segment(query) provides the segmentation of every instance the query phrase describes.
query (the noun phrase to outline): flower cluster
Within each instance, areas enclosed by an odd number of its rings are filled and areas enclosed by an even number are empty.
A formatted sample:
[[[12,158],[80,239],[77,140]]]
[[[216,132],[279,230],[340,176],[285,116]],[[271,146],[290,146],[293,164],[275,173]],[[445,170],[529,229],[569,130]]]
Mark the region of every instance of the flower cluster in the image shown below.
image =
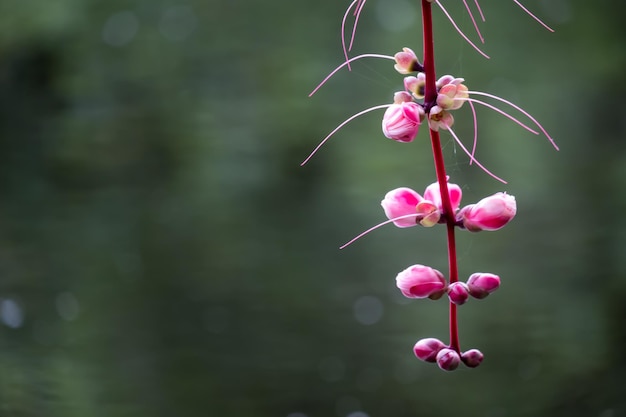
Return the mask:
[[[304,161],[302,166],[345,124],[370,111],[385,109],[382,119],[382,133],[386,137],[402,144],[415,141],[423,121],[427,121],[437,181],[427,186],[422,196],[409,187],[396,188],[388,192],[381,202],[387,220],[367,230],[342,246],[344,248],[356,240],[381,226],[392,223],[399,228],[445,226],[447,234],[448,274],[423,264],[414,264],[396,275],[396,285],[405,297],[415,299],[448,299],[450,343],[446,344],[436,338],[423,338],[414,345],[414,354],[423,361],[437,363],[440,368],[447,371],[455,370],[462,362],[469,367],[476,367],[483,361],[483,354],[477,349],[461,350],[458,334],[457,309],[471,298],[483,299],[500,287],[500,276],[486,272],[471,273],[465,281],[460,281],[456,255],[455,230],[474,232],[500,230],[514,218],[517,210],[515,197],[504,192],[498,192],[471,204],[461,206],[462,191],[460,186],[448,182],[440,138],[440,130],[449,133],[474,164],[499,181],[507,183],[489,171],[474,158],[478,134],[475,104],[484,106],[506,117],[533,134],[543,133],[557,151],[557,145],[544,128],[529,113],[507,100],[487,93],[469,90],[464,79],[449,75],[437,77],[434,69],[433,26],[431,3],[439,7],[462,37],[482,55],[487,57],[458,27],[439,0],[422,1],[423,43],[423,64],[411,48],[405,47],[394,55],[365,54],[350,58],[347,53],[351,49],[358,20],[366,0],[353,0],[342,20],[342,42],[345,61],[334,70],[312,91],[311,96],[339,70],[344,67],[351,69],[351,63],[361,58],[382,58],[394,61],[394,69],[403,76],[403,90],[395,93],[392,103],[373,106],[357,113],[343,122],[327,135]],[[453,111],[462,108],[466,102],[472,113],[474,125],[474,143],[470,152],[451,129],[454,123]],[[510,114],[490,103],[490,99],[510,107],[527,118],[536,127],[532,128]],[[350,45],[346,48],[345,35],[346,18],[352,9],[355,17]],[[481,42],[482,36],[468,4],[464,3]],[[522,9],[545,27],[551,30],[517,1],[513,0]],[[484,22],[484,17],[477,0],[475,5]]]
[[[417,264],[404,269],[396,277],[396,285],[406,298],[428,298],[436,301],[446,294],[450,303],[459,306],[466,303],[470,296],[481,300],[500,287],[500,277],[496,274],[479,272],[471,274],[466,282],[447,280],[442,272],[428,266]],[[389,221],[401,229],[418,225],[430,227],[440,223],[446,223],[439,184],[434,182],[426,188],[423,197],[411,188],[403,187],[389,191],[380,203]],[[459,209],[462,195],[459,185],[447,183],[447,189],[455,226],[472,232],[497,230],[505,226],[516,215],[516,202],[513,196],[500,192]],[[470,367],[478,367],[484,355],[474,348],[461,354],[457,349],[446,346],[439,339],[427,338],[418,341],[414,348],[414,353],[419,359],[429,362],[436,362],[442,370],[455,370],[461,361]]]
[[[395,54],[394,59],[396,63],[394,67],[400,74],[410,74],[417,71],[417,76],[411,75],[404,78],[405,91],[394,93],[394,103],[389,106],[383,117],[382,125],[384,134],[387,138],[401,142],[411,142],[417,135],[422,120],[428,115],[428,123],[431,130],[437,131],[440,129],[449,130],[455,121],[450,111],[459,109],[469,97],[468,88],[463,84],[464,79],[446,75],[436,81],[437,94],[435,102],[420,102],[415,100],[423,100],[426,82],[426,78],[423,68],[414,52],[409,48],[405,47],[402,51]]]
[[[388,192],[380,203],[388,219],[398,227],[403,228],[414,226],[418,224],[429,228],[442,221],[443,209],[439,183],[433,183],[426,188],[423,197],[412,189],[405,187],[397,188]],[[456,226],[473,232],[484,231],[495,231],[505,226],[516,215],[516,202],[514,197],[504,192],[500,192],[485,198],[474,204],[470,204],[458,210],[462,195],[461,188],[456,184],[447,183],[447,187]]]

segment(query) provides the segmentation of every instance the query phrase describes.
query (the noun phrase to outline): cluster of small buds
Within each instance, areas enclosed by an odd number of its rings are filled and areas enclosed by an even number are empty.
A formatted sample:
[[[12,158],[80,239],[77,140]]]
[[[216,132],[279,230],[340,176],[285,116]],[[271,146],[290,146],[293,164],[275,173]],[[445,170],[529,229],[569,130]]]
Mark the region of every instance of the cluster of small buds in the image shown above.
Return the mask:
[[[500,277],[496,274],[479,272],[474,273],[464,282],[457,281],[448,282],[442,272],[428,266],[417,264],[404,269],[396,277],[396,285],[406,298],[427,298],[438,301],[446,293],[450,303],[459,306],[465,304],[470,298],[483,299],[500,287]],[[433,183],[426,188],[423,197],[411,188],[403,187],[392,190],[386,194],[381,204],[388,219],[398,227],[405,228],[420,225],[428,227],[445,222],[439,183]],[[500,229],[514,217],[516,212],[515,198],[505,193],[498,193],[459,209],[462,196],[461,188],[456,184],[447,183],[447,190],[456,223],[459,228],[475,232],[483,230],[491,231]],[[456,369],[461,361],[469,367],[478,367],[484,356],[477,350],[473,349],[463,353],[458,352],[451,346],[446,346],[438,339],[428,338],[420,340],[413,349],[417,357],[427,362],[436,362],[441,369],[449,371]]]
[[[458,306],[464,304],[471,296],[478,299],[484,298],[498,288],[500,284],[500,278],[496,275],[488,273],[473,273],[465,283],[459,281],[448,284],[442,273],[430,267],[422,265],[413,265],[398,274],[396,278],[397,286],[405,297],[412,298],[426,298],[437,300],[447,293],[450,302]],[[457,368],[461,362],[470,367],[476,367],[483,361],[483,355],[478,349],[471,349],[465,352],[461,353],[437,339],[433,338],[426,338],[418,341],[413,348],[416,357],[426,362],[436,362],[441,369],[451,371]]]
[[[474,368],[480,365],[484,356],[478,349],[471,349],[461,353],[445,345],[441,340],[434,338],[425,338],[416,342],[413,348],[414,353],[417,358],[423,361],[431,363],[436,363],[442,370],[451,371],[456,370],[462,361],[467,367]]]
[[[424,265],[417,264],[409,267],[399,273],[396,277],[396,284],[404,296],[408,298],[428,298],[433,300],[437,300],[447,293],[450,301],[457,305],[463,305],[471,296],[477,299],[483,299],[500,287],[500,280],[499,276],[489,273],[475,273],[470,276],[466,283],[457,281],[448,284],[444,276],[440,271]]]
[[[411,74],[417,72],[417,76],[411,75],[404,78],[405,91],[394,93],[394,103],[388,108],[383,117],[382,126],[384,134],[387,138],[401,142],[410,142],[417,136],[420,124],[428,113],[428,120],[429,128],[436,131],[440,129],[448,130],[453,124],[455,120],[449,111],[459,109],[469,97],[468,89],[463,83],[464,79],[446,75],[436,81],[437,95],[435,103],[421,103],[413,100],[423,100],[426,81],[426,77],[423,68],[414,52],[409,48],[404,47],[402,52],[398,52],[394,56],[395,63],[394,68],[401,74]]]

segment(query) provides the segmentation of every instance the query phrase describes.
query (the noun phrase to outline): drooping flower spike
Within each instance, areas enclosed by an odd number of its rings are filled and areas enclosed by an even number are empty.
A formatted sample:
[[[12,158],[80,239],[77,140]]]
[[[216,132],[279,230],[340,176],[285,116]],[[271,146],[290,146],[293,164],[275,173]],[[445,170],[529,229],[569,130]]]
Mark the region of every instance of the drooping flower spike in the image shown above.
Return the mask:
[[[434,338],[422,339],[415,344],[414,353],[421,361],[434,362],[443,370],[452,371],[462,363],[469,367],[476,367],[483,361],[483,354],[476,349],[461,351],[457,320],[457,308],[472,298],[483,299],[500,286],[500,279],[497,275],[481,272],[472,274],[466,282],[460,282],[455,239],[456,227],[473,232],[500,230],[516,216],[516,198],[505,193],[497,193],[460,209],[462,193],[459,186],[448,182],[439,131],[448,131],[470,159],[470,164],[475,163],[495,179],[505,182],[481,165],[474,157],[477,148],[478,126],[475,105],[479,104],[495,111],[534,134],[543,133],[558,151],[555,142],[543,127],[529,113],[505,99],[486,93],[469,90],[462,79],[447,75],[437,79],[434,65],[432,3],[437,4],[460,35],[483,56],[490,58],[462,32],[442,4],[442,0],[426,0],[421,2],[422,8],[424,65],[422,65],[414,51],[406,47],[393,56],[370,54],[349,58],[348,53],[352,49],[358,21],[367,0],[353,0],[343,16],[341,27],[342,47],[346,61],[335,69],[312,91],[311,96],[338,71],[345,66],[351,69],[351,62],[366,57],[374,57],[395,60],[395,71],[404,75],[404,91],[396,92],[393,103],[371,107],[348,118],[323,139],[302,164],[306,163],[329,138],[346,124],[363,114],[379,109],[385,109],[381,126],[384,136],[398,142],[412,142],[417,135],[423,119],[427,120],[437,181],[426,188],[423,196],[409,188],[403,187],[392,190],[386,194],[381,204],[388,219],[362,233],[341,247],[342,249],[366,234],[384,225],[392,223],[401,229],[416,226],[431,227],[441,224],[446,226],[449,274],[447,280],[442,273],[428,266],[416,264],[399,273],[396,278],[396,284],[405,297],[439,299],[446,293],[449,303],[449,346]],[[474,135],[471,153],[462,143],[452,128],[454,121],[453,112],[461,108],[467,102],[472,114]],[[509,105],[527,117],[540,131],[534,130],[510,114],[490,103],[483,101],[482,96]],[[479,39],[484,45],[484,38],[468,0],[462,0]],[[351,11],[355,17],[348,46],[346,46],[346,22]],[[522,9],[546,28],[552,30],[524,7],[518,0],[512,0]],[[477,0],[473,2],[483,23],[486,19]]]

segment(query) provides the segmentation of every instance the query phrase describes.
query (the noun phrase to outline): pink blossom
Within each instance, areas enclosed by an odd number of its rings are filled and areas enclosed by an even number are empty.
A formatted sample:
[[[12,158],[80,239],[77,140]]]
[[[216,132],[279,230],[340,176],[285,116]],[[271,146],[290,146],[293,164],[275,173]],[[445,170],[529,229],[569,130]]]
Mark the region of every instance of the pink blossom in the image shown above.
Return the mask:
[[[439,183],[435,182],[427,187],[424,194],[424,199],[428,200],[434,203],[442,213],[443,211],[440,189]],[[462,196],[462,191],[460,187],[456,184],[447,183],[448,193],[453,211],[456,212],[460,204]]]
[[[427,266],[416,264],[399,273],[396,278],[396,284],[404,296],[410,298],[424,298],[428,297],[434,299],[441,297],[445,291],[446,286],[446,282],[442,273],[434,269]]]
[[[501,192],[480,200],[478,203],[464,207],[457,215],[457,221],[460,221],[467,230],[474,232],[483,230],[494,231],[503,227],[516,215],[516,202],[514,196]]]
[[[387,138],[401,142],[410,142],[414,140],[418,132],[421,121],[424,115],[424,111],[420,105],[411,101],[407,102],[395,103],[389,106],[384,114],[382,122],[382,129],[384,134]]]
[[[402,52],[397,52],[394,56],[396,63],[393,67],[401,74],[409,74],[413,72],[420,71],[422,68],[416,55],[410,48],[404,47]]]
[[[424,199],[418,193],[411,189],[406,187],[402,187],[389,191],[381,202],[381,205],[387,217],[391,219],[406,215],[415,214],[415,218],[406,218],[397,220],[392,223],[398,227],[403,228],[415,226],[417,223],[417,215],[416,206]]]

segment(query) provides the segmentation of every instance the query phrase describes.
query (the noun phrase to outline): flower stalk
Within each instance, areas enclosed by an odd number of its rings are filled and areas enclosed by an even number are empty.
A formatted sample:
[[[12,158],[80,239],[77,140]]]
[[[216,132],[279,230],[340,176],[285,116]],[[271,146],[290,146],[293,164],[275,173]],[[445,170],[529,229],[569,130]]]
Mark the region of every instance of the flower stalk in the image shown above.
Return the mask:
[[[458,328],[458,308],[471,298],[482,300],[500,287],[500,276],[487,272],[472,272],[466,282],[460,282],[456,243],[456,228],[472,232],[499,230],[514,218],[517,212],[515,197],[504,192],[498,192],[475,203],[460,207],[462,192],[457,184],[449,183],[441,142],[440,131],[447,131],[475,164],[493,178],[505,184],[507,182],[488,171],[474,156],[477,144],[478,128],[474,105],[479,104],[497,112],[533,134],[542,133],[558,151],[555,141],[534,117],[508,100],[486,93],[470,90],[464,83],[465,79],[447,75],[436,78],[432,7],[434,2],[448,18],[457,32],[481,54],[489,58],[464,35],[439,0],[421,0],[423,38],[422,63],[411,48],[405,47],[394,55],[365,54],[350,58],[348,53],[351,49],[357,22],[366,0],[353,0],[341,21],[342,45],[345,61],[334,70],[313,90],[312,95],[344,66],[351,70],[350,63],[362,58],[381,58],[395,61],[394,70],[405,76],[403,82],[404,90],[394,93],[393,103],[372,106],[348,118],[323,139],[302,164],[303,165],[342,127],[356,118],[372,111],[386,109],[382,119],[382,132],[385,137],[399,143],[411,143],[417,138],[422,122],[427,122],[436,180],[425,189],[423,196],[407,186],[390,190],[380,203],[388,219],[360,234],[342,246],[341,250],[382,225],[392,224],[400,228],[446,226],[448,271],[447,276],[435,269],[423,264],[411,265],[396,276],[396,285],[404,296],[413,299],[440,300],[446,294],[449,302],[449,345],[434,338],[423,338],[414,345],[414,352],[418,359],[428,362],[435,362],[442,370],[452,371],[462,363],[471,368],[477,367],[483,360],[483,355],[477,348],[461,352]],[[470,107],[474,124],[474,142],[470,153],[453,130],[454,119],[452,112],[461,108],[466,101]],[[513,108],[530,120],[539,130],[534,130],[503,110],[469,95],[486,97]],[[351,9],[356,17],[348,48],[345,42],[346,19]],[[485,42],[467,2],[463,1],[480,41]],[[517,1],[512,0],[532,17],[548,28]],[[475,5],[484,23],[485,19],[477,0]]]
[[[429,129],[432,150],[437,180],[439,185],[443,210],[443,216],[446,222],[447,234],[447,245],[449,276],[449,283],[458,282],[458,271],[456,251],[455,228],[455,218],[449,196],[447,177],[439,132],[432,129]],[[434,54],[434,43],[431,1],[421,0],[422,6],[424,73],[426,82],[424,96],[425,109],[430,110],[436,101],[437,96],[435,63]],[[449,322],[450,348],[460,354],[458,331],[457,304],[449,303]]]

